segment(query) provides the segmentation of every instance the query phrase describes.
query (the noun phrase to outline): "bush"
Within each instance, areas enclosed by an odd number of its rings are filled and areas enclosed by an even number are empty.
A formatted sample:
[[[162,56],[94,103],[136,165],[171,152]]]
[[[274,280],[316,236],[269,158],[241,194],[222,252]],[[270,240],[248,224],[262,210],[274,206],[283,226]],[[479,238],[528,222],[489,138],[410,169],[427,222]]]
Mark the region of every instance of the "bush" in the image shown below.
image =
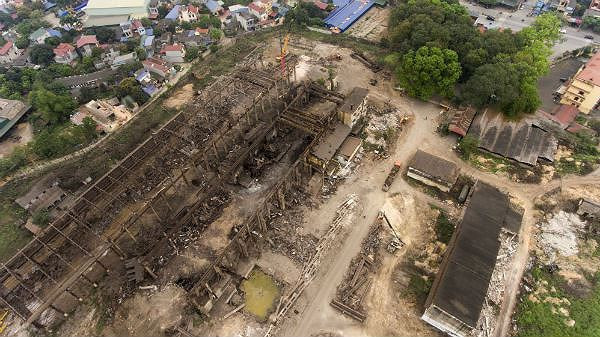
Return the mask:
[[[444,211],[440,210],[440,212],[436,220],[436,229],[435,229],[437,240],[446,244],[449,243],[454,231],[455,227],[453,223],[450,220],[447,215]]]
[[[478,147],[478,140],[475,138],[471,136],[467,135],[460,140],[458,144],[458,150],[460,151],[461,155],[465,160],[469,160],[472,154],[476,152]]]

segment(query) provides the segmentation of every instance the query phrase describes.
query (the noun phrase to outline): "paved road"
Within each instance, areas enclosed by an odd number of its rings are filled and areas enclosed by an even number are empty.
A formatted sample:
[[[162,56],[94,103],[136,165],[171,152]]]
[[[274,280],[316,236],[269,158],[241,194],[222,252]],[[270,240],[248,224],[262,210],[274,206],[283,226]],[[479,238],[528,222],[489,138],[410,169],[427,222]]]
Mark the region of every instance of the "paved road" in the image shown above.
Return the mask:
[[[523,8],[515,11],[511,11],[505,8],[485,8],[473,3],[461,0],[460,3],[472,11],[476,13],[493,16],[496,20],[494,21],[488,21],[492,28],[509,28],[515,31],[518,31],[534,22],[536,16],[528,16],[534,7],[535,1],[530,0],[525,2]],[[564,52],[577,49],[593,43],[595,41],[600,41],[600,35],[588,30],[579,29],[575,27],[565,26],[567,32],[563,35],[563,39],[553,47],[553,51],[552,58],[562,55]],[[585,39],[586,34],[594,36],[594,40]]]

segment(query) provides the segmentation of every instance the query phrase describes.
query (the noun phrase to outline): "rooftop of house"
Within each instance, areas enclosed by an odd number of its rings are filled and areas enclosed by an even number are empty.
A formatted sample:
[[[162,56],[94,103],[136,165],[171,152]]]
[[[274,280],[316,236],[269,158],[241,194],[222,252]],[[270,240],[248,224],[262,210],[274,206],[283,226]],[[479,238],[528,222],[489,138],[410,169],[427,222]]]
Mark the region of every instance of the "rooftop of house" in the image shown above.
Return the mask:
[[[186,7],[187,11],[191,12],[195,14],[198,14],[199,12],[199,8],[193,5],[190,4]]]
[[[471,327],[475,327],[479,317],[485,299],[500,246],[498,238],[502,228],[514,233],[518,233],[521,225],[522,213],[512,208],[508,196],[492,186],[479,182],[473,188],[473,192],[461,222],[456,229],[447,252],[432,287],[425,306],[428,307],[432,304]]]
[[[23,102],[16,100],[0,99],[0,119],[11,120],[18,116],[22,110],[27,107]]]
[[[7,41],[0,49],[0,55],[5,55],[11,50],[13,46],[13,42],[11,41]]]
[[[459,170],[456,164],[454,163],[421,150],[418,150],[408,164],[409,167],[435,178],[448,183],[454,184],[458,178]]]
[[[99,44],[95,35],[82,35],[76,42],[77,49],[89,44],[95,44],[95,45]]]
[[[47,34],[47,29],[43,27],[40,27],[29,35],[29,39],[32,40],[36,40],[41,37]]]
[[[117,8],[122,8],[143,7],[147,7],[149,0],[121,0],[117,1],[111,0],[89,0],[86,8],[89,9]]]
[[[217,12],[220,8],[221,7],[217,1],[213,0],[208,0],[205,5],[212,13]]]
[[[262,7],[258,5],[253,2],[249,4],[248,3],[248,8],[253,10],[259,13],[264,13],[265,11],[266,10]]]
[[[169,45],[163,46],[160,52],[163,53],[165,53],[171,51],[176,51],[183,52],[184,48],[183,45],[179,44],[171,44],[173,45]]]
[[[180,10],[180,5],[175,5],[167,14],[165,17],[165,19],[172,20],[177,20]]]
[[[65,56],[70,53],[74,51],[75,49],[71,44],[65,43],[60,43],[57,47],[53,49],[54,54],[61,57]]]
[[[592,57],[586,64],[580,72],[576,74],[576,79],[587,82],[590,82],[597,86],[600,86],[600,52],[596,52]]]

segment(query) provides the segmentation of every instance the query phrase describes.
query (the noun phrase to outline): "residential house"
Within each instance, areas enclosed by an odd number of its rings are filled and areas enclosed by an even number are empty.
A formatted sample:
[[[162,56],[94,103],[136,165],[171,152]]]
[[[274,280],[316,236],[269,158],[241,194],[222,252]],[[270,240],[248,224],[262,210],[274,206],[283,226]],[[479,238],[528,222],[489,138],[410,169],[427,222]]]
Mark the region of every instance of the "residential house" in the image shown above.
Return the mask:
[[[98,47],[100,46],[95,35],[82,35],[76,42],[76,47],[81,56],[91,56],[94,47]]]
[[[147,85],[151,83],[152,82],[152,78],[150,73],[147,69],[143,68],[141,69],[140,69],[134,74],[137,81],[142,85]]]
[[[254,31],[256,28],[256,18],[248,12],[244,11],[239,11],[241,12],[236,12],[235,16],[236,20],[245,31]]]
[[[179,19],[180,9],[181,5],[175,5],[167,14],[165,17],[165,20],[171,21],[175,21]]]
[[[183,44],[173,44],[171,45],[167,45],[162,47],[160,53],[164,55],[164,57],[167,62],[176,63],[180,63],[184,62],[185,52],[185,48]]]
[[[0,99],[0,137],[4,136],[23,116],[30,108],[30,106],[26,105],[22,102],[17,100]]]
[[[144,68],[150,72],[159,76],[167,80],[171,78],[176,72],[174,68],[164,60],[152,57],[150,57],[143,61],[142,62]]]
[[[142,91],[148,95],[148,96],[153,97],[157,94],[158,94],[159,89],[156,85],[152,84],[147,84],[149,85],[142,86]]]
[[[133,36],[133,34],[132,25],[130,21],[126,21],[119,24],[123,34],[122,36],[128,38],[134,37]]]
[[[132,20],[131,22],[132,30],[139,35],[142,36],[146,34],[146,32],[145,28],[142,24],[140,20]]]
[[[54,60],[58,63],[65,64],[69,64],[73,62],[78,56],[78,55],[75,49],[71,44],[65,43],[60,43],[57,47],[53,49],[55,55]]]
[[[51,37],[58,37],[58,38],[62,37],[62,34],[58,31],[53,29],[47,28],[42,28],[39,28],[30,34],[29,39],[32,43],[37,44],[42,44],[44,43],[46,38]]]
[[[199,11],[198,7],[195,6],[190,4],[190,5],[185,6],[181,6],[179,7],[179,11],[178,18],[179,22],[193,22],[197,20]]]
[[[271,14],[271,13],[273,10],[273,1],[271,0],[259,0],[254,2],[256,4],[264,9],[267,15]]]
[[[154,43],[155,37],[153,36],[149,36],[143,35],[140,40],[140,47],[145,50],[146,56],[147,57],[151,57],[154,53]]]
[[[560,102],[562,104],[568,104],[576,106],[582,113],[588,114],[597,108],[600,102],[600,52],[597,52],[585,65],[581,67],[568,84]]]
[[[408,165],[407,176],[408,176],[425,184],[430,186],[435,187],[444,192],[448,192],[456,182],[459,172],[459,170],[455,163],[446,160],[423,151],[418,150],[411,160]]]
[[[205,5],[207,8],[211,13],[211,14],[215,15],[219,13],[224,9],[222,7],[217,1],[213,0],[208,0]]]
[[[248,5],[249,13],[258,18],[258,21],[264,21],[268,19],[268,15],[266,11],[263,7],[259,5],[255,2],[253,2]]]
[[[100,26],[106,26],[117,25],[122,22],[130,20],[144,18],[149,16],[148,7],[150,0],[121,0],[117,1],[111,0],[90,0],[84,10],[88,17],[84,25],[87,27]]]
[[[101,130],[108,132],[112,131],[118,127],[119,122],[123,122],[131,118],[131,112],[124,106],[119,104],[119,101],[115,98],[107,100],[93,100],[84,105],[81,106],[78,112],[71,116],[71,121],[77,125],[81,125],[84,118],[89,116],[97,123]]]
[[[200,33],[196,30],[189,30],[176,35],[175,38],[179,43],[183,43],[187,47],[208,47],[212,42],[212,41],[208,34],[204,34]]]
[[[114,59],[111,65],[111,69],[115,69],[125,64],[137,62],[137,56],[135,52],[130,53],[118,56]]]
[[[17,48],[16,47],[13,42],[14,41],[7,41],[0,49],[0,63],[10,63],[12,62],[20,56],[22,55],[22,51]]]
[[[153,20],[158,19],[159,13],[158,9],[159,5],[158,4],[158,0],[151,0],[149,4],[148,5],[148,18]]]

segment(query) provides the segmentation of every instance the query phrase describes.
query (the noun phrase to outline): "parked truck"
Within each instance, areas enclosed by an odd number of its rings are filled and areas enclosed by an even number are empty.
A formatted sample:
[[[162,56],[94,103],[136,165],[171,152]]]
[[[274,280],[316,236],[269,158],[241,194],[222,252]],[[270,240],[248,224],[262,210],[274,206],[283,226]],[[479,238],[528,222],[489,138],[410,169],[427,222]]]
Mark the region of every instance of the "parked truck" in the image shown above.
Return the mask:
[[[390,172],[386,178],[386,179],[382,188],[382,190],[387,192],[395,179],[395,178],[400,170],[401,166],[401,165],[400,161],[396,161]]]

